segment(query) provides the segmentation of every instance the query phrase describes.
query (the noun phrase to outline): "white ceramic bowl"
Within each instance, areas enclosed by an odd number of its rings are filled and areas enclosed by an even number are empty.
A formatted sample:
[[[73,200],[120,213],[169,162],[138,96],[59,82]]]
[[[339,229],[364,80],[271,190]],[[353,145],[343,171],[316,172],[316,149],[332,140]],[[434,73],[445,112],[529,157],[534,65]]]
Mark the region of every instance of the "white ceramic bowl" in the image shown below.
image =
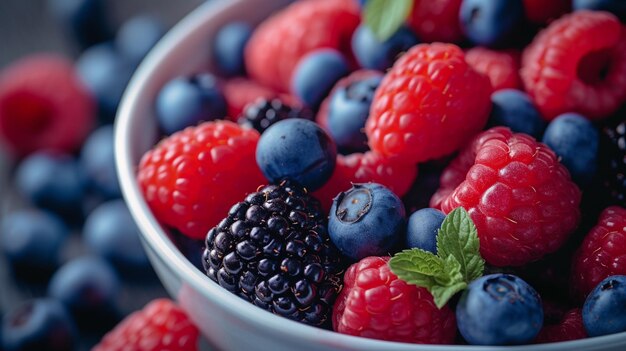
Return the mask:
[[[184,75],[210,68],[210,42],[217,29],[223,24],[236,19],[256,24],[273,11],[287,4],[290,0],[213,0],[202,5],[171,30],[147,57],[134,76],[124,96],[116,122],[115,145],[118,172],[124,196],[141,231],[144,246],[155,270],[171,295],[178,301],[212,344],[221,350],[323,351],[328,350],[394,351],[459,350],[541,350],[545,351],[596,350],[626,350],[626,333],[563,343],[509,347],[491,347],[419,345],[380,341],[344,335],[304,325],[272,314],[254,306],[223,289],[198,270],[181,254],[152,214],[142,196],[135,175],[136,167],[143,153],[156,143],[156,120],[153,106],[158,90],[169,80],[178,75]]]

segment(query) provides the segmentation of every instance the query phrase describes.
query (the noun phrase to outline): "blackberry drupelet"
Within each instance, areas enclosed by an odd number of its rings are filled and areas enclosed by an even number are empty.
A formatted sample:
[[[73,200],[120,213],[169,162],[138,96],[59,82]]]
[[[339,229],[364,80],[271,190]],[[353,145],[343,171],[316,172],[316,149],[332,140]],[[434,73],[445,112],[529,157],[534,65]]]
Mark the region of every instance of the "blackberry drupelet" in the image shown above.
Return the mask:
[[[314,326],[322,326],[328,321],[332,311],[332,303],[341,289],[343,264],[340,255],[328,236],[326,219],[317,200],[307,194],[306,190],[286,183],[278,185],[269,185],[247,196],[245,200],[234,205],[226,218],[208,232],[203,259],[203,264],[207,276],[229,291],[266,310],[285,317]]]
[[[602,180],[612,203],[622,206],[626,206],[626,121],[619,120],[603,128],[603,136],[601,139],[601,172],[604,176]]]
[[[311,110],[304,108],[297,108],[289,106],[279,99],[273,99],[269,100],[265,99],[258,99],[257,101],[247,106],[238,120],[239,124],[253,128],[262,133],[270,126],[279,121],[290,118],[301,118],[309,120],[313,120],[314,115]]]

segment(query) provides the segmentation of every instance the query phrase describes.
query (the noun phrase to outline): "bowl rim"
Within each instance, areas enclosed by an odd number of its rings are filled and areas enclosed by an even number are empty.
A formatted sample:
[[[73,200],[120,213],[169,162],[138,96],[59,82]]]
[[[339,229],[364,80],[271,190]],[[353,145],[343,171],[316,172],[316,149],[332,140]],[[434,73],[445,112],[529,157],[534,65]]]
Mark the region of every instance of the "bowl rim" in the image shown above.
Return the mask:
[[[170,270],[204,297],[219,305],[223,310],[250,325],[259,325],[280,333],[288,333],[293,337],[305,341],[324,340],[332,344],[343,345],[365,350],[412,350],[416,351],[437,350],[530,350],[561,350],[615,346],[626,344],[626,332],[593,338],[546,344],[534,344],[514,346],[447,345],[415,344],[371,339],[343,334],[306,325],[273,314],[260,308],[250,308],[250,303],[227,291],[211,280],[191,263],[177,248],[170,239],[152,213],[143,197],[135,176],[136,165],[131,154],[132,120],[138,110],[145,111],[141,107],[146,86],[152,84],[152,76],[168,59],[182,41],[201,28],[202,24],[229,8],[241,6],[251,0],[212,0],[201,5],[183,18],[164,36],[150,52],[135,72],[124,93],[114,124],[114,140],[116,167],[124,199],[140,231],[143,241],[168,265]]]

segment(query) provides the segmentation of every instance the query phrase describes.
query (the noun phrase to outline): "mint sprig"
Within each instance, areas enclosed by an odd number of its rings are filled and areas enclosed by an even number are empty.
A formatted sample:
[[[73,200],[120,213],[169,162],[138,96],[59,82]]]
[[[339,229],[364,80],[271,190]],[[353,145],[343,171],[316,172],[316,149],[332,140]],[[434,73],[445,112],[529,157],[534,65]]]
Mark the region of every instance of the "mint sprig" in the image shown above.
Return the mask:
[[[438,308],[442,308],[455,294],[465,289],[469,283],[483,275],[484,267],[484,262],[479,252],[479,240],[475,226],[465,209],[459,207],[448,214],[444,220],[437,234],[437,255],[421,249],[415,249],[405,250],[393,256],[389,262],[392,272],[407,283],[426,288],[433,295],[434,301]]]
[[[363,15],[364,22],[374,33],[377,38],[382,42],[386,41],[389,38],[399,29],[406,20],[412,9],[414,0],[368,0],[365,5]]]

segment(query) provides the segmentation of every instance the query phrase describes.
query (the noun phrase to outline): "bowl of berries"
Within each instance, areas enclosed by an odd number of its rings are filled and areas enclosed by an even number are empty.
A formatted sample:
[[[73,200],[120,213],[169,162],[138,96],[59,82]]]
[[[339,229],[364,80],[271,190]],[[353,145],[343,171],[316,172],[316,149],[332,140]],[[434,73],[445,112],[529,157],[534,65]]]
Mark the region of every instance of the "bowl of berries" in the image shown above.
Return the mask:
[[[328,350],[620,350],[626,348],[626,248],[625,167],[626,37],[621,20],[626,13],[619,2],[517,0],[505,2],[470,0],[423,1],[339,0],[263,1],[213,1],[200,6],[167,34],[141,64],[124,95],[115,126],[117,169],[124,197],[142,233],[143,245],[164,286],[217,349]]]

